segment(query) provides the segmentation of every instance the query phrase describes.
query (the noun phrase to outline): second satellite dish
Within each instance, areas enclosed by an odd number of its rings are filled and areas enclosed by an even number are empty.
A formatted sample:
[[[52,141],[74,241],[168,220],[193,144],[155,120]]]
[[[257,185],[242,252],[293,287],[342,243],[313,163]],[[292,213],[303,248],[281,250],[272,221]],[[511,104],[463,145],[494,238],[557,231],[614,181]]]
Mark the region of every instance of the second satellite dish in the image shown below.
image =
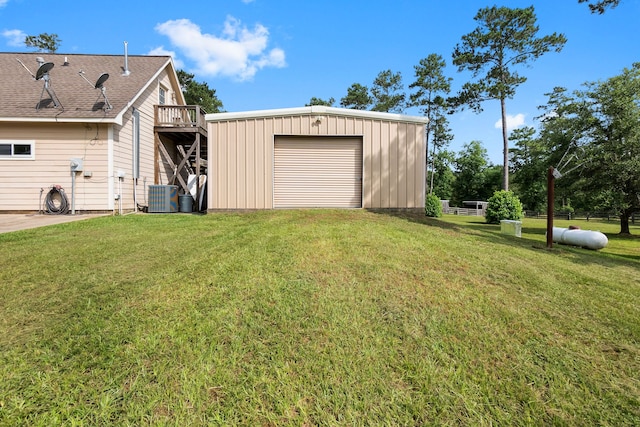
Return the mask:
[[[95,90],[96,89],[100,89],[102,95],[104,99],[104,105],[103,109],[106,111],[111,110],[112,108],[111,104],[110,104],[106,95],[106,89],[104,84],[109,77],[109,73],[102,73],[98,78],[93,86]],[[80,70],[78,74],[90,85],[91,85],[90,81],[84,76],[84,71]]]
[[[108,73],[104,73],[100,75],[96,82],[94,86],[95,89],[99,89],[103,88],[103,85],[106,80],[108,80],[109,76],[109,74]]]

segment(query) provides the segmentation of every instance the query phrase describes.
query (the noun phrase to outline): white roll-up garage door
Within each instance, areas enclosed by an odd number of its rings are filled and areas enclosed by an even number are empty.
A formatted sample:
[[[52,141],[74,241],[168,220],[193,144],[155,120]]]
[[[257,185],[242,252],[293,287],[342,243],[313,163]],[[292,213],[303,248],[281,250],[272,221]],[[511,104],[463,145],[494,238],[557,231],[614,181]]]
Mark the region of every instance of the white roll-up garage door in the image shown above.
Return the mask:
[[[362,137],[328,137],[276,137],[274,153],[274,208],[299,208],[316,207],[339,208],[359,208],[362,204]]]

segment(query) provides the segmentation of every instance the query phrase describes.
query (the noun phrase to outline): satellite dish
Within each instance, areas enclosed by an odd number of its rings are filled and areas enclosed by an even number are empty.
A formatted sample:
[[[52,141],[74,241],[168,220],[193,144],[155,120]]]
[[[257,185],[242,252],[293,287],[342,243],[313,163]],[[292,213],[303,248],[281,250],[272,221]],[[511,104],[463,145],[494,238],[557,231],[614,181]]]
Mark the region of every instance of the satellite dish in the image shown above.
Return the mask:
[[[108,80],[109,76],[109,74],[108,73],[104,73],[100,75],[96,82],[94,86],[95,89],[99,89],[103,88],[103,85],[106,80]]]
[[[50,70],[55,66],[52,62],[48,62],[43,64],[38,68],[38,69],[35,76],[36,80],[39,80],[46,76]]]
[[[102,95],[104,99],[104,105],[103,109],[106,111],[111,110],[112,108],[111,104],[110,104],[106,95],[106,88],[104,84],[109,77],[109,73],[102,73],[93,85],[91,83],[84,75],[84,71],[80,70],[78,74],[90,85],[95,89],[100,89]]]
[[[35,109],[39,109],[42,102],[42,97],[45,91],[49,94],[50,98],[53,102],[55,107],[59,107],[60,104],[55,93],[51,87],[50,82],[49,71],[55,66],[52,62],[42,63],[38,69],[35,76],[35,80],[44,80],[44,85],[41,94],[40,102]]]
[[[58,107],[62,107],[50,84],[50,79],[49,72],[55,65],[51,62],[45,62],[41,57],[37,57],[36,60],[40,65],[35,75],[28,68],[21,60],[16,58],[19,63],[23,66],[35,80],[44,80],[44,85],[41,94],[39,103],[35,106],[38,111],[43,104],[43,95],[45,91],[49,94],[51,100],[56,108]]]

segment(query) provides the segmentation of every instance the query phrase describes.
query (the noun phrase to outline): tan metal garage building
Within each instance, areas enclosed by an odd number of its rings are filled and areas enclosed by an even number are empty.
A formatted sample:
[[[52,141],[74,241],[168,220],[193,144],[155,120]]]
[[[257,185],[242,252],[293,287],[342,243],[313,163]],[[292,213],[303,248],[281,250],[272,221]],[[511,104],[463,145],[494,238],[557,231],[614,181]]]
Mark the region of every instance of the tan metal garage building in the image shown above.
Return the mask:
[[[424,129],[427,119],[420,117],[318,106],[297,108],[212,114],[206,116],[208,131],[208,210],[294,208],[310,208],[314,207],[341,208],[403,209],[424,207],[426,143]]]

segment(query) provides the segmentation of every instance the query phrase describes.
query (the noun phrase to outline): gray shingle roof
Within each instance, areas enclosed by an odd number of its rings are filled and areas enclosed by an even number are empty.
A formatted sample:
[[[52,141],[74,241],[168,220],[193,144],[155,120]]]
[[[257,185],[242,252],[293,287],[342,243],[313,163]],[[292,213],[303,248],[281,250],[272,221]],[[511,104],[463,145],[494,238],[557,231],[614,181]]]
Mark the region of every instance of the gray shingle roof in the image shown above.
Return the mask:
[[[28,121],[55,120],[59,121],[96,120],[113,121],[170,61],[169,56],[145,56],[129,55],[128,60],[129,76],[124,76],[124,55],[114,55],[50,54],[46,53],[0,53],[0,121],[15,120]],[[36,81],[20,63],[18,59],[35,75],[40,65],[35,58],[40,57],[46,62],[52,62],[54,66],[49,73],[49,85],[59,101],[60,107],[55,107],[47,91],[43,91],[45,82],[41,80]],[[109,78],[104,84],[108,100],[113,109],[104,111],[104,99],[100,90],[92,87],[102,73],[109,73]],[[82,70],[90,85],[78,74]],[[66,57],[68,64],[64,65]]]

